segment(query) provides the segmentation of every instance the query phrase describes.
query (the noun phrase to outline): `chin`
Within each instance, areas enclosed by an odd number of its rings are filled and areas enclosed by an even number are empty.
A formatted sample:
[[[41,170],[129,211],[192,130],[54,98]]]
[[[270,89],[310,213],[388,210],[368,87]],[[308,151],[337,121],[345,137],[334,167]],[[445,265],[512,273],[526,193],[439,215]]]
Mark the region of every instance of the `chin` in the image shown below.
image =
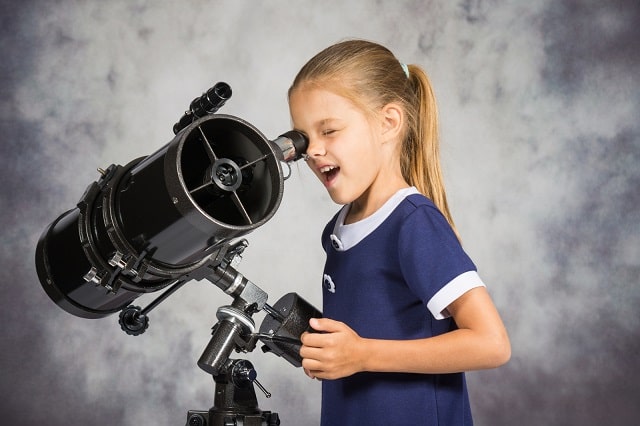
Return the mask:
[[[340,205],[345,205],[351,203],[354,199],[351,197],[345,196],[344,194],[340,194],[332,191],[328,191],[328,193],[333,202]]]

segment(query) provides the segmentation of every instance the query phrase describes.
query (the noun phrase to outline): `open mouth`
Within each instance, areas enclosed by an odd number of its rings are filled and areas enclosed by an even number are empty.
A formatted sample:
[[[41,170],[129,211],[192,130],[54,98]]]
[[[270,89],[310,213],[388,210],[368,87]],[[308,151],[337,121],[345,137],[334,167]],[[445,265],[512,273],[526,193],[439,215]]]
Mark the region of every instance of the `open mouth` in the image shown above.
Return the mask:
[[[340,168],[336,166],[325,166],[319,169],[319,170],[322,174],[324,178],[324,182],[326,183],[330,183],[336,177],[339,172]]]

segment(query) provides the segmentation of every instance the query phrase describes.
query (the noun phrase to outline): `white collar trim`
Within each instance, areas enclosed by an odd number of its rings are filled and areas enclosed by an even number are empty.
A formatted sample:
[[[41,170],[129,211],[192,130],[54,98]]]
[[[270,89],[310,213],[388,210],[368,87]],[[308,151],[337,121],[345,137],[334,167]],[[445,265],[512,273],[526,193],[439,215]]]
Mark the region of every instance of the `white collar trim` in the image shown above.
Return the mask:
[[[399,190],[375,212],[366,218],[352,224],[345,225],[344,221],[349,211],[350,204],[344,206],[339,213],[331,237],[333,247],[338,251],[344,251],[350,249],[356,245],[381,225],[385,220],[405,198],[410,195],[419,193],[415,187],[407,187]]]

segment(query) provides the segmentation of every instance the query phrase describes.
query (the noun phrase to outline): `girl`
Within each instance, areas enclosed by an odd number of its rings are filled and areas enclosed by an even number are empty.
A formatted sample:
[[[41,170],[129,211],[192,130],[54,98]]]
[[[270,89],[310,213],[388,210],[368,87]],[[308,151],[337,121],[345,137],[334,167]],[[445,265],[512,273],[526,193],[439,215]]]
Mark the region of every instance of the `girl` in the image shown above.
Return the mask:
[[[316,333],[303,333],[301,352],[305,372],[312,378],[322,379],[322,425],[471,425],[472,421],[463,371],[498,367],[510,359],[510,343],[500,317],[471,260],[462,249],[447,204],[440,167],[435,98],[426,74],[417,65],[404,66],[385,47],[367,41],[351,40],[332,45],[312,58],[298,73],[288,93],[293,126],[309,138],[306,162],[324,185],[333,201],[344,206],[326,226],[321,239],[327,256],[323,280],[323,318],[309,321]]]

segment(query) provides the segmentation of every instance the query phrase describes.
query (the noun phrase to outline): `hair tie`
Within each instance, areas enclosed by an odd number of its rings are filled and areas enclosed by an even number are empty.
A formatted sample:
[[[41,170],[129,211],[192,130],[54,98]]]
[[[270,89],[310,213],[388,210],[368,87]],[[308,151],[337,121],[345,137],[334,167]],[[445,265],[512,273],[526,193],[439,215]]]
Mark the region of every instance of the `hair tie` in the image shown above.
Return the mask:
[[[407,64],[400,62],[400,64],[407,78],[411,77],[410,76],[409,71]]]

